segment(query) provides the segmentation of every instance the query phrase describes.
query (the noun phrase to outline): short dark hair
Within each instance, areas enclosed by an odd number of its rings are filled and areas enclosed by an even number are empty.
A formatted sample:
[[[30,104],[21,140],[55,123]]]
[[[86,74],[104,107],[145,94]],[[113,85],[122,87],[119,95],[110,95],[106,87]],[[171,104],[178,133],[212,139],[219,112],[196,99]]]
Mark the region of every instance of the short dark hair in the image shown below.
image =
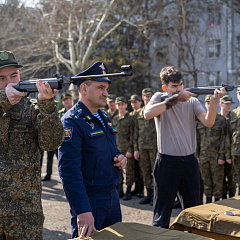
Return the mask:
[[[167,85],[168,85],[170,81],[175,83],[179,83],[182,79],[182,75],[180,71],[176,67],[172,66],[167,66],[169,67],[165,67],[161,70],[160,74],[160,78],[162,82],[162,84]]]

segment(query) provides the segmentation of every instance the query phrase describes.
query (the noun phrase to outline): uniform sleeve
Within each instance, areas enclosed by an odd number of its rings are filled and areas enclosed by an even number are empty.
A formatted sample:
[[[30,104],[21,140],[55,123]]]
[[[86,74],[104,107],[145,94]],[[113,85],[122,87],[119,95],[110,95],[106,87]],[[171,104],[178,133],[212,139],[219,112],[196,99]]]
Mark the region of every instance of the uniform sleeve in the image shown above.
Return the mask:
[[[227,127],[226,142],[225,144],[226,148],[226,154],[225,156],[226,160],[229,159],[231,159],[231,128],[230,123],[231,122],[227,121]]]
[[[134,145],[133,143],[134,147],[134,151],[139,151],[138,144],[139,130],[138,124],[137,117],[135,117],[134,128],[134,136],[133,141]]]
[[[226,160],[225,157],[227,150],[226,139],[227,141],[227,129],[228,131],[227,124],[227,120],[223,117],[222,116],[221,125],[221,135],[219,145],[220,145],[219,150],[219,155],[218,159],[225,160]]]
[[[83,178],[81,169],[82,157],[82,147],[83,135],[80,129],[72,119],[63,119],[63,124],[66,132],[67,132],[65,140],[59,148],[59,154],[58,159],[59,163],[58,168],[59,166],[59,173],[65,194],[70,206],[72,215],[75,216],[85,212],[92,212],[88,197],[86,193],[86,189],[83,182]]]
[[[1,89],[0,92],[0,117],[2,117],[5,110],[6,109],[10,109],[12,106],[8,99],[6,95],[5,89]]]
[[[57,108],[56,107],[53,98],[50,98],[52,99],[38,101],[38,103],[36,106],[39,110],[34,112],[37,112],[36,128],[38,133],[38,140],[40,148],[44,151],[51,151],[57,149],[58,147],[62,142],[64,140],[65,134],[61,121],[58,116]]]

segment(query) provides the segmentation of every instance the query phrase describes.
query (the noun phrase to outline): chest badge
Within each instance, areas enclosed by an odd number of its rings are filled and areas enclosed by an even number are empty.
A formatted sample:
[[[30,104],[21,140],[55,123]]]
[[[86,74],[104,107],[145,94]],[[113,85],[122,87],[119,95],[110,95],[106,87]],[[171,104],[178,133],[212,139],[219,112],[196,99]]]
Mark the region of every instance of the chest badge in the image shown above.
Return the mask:
[[[88,123],[87,121],[87,124],[91,126],[92,129],[94,129],[94,123]]]

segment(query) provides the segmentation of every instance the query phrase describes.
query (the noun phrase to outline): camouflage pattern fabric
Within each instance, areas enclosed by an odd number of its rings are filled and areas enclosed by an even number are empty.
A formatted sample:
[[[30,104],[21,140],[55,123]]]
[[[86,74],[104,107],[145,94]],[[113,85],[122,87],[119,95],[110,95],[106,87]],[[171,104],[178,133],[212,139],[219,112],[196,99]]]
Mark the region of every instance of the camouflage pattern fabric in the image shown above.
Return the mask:
[[[200,160],[199,164],[204,186],[204,192],[208,198],[209,197],[213,196],[216,198],[221,198],[222,196],[223,183],[224,169],[223,165],[218,164],[218,159],[225,160],[226,149],[230,147],[225,144],[227,143],[226,139],[229,138],[227,120],[221,115],[217,114],[216,119],[214,125],[210,128],[205,127],[201,122],[197,122],[196,130],[197,142],[197,148],[196,155]]]
[[[65,136],[64,130],[58,115],[57,109],[53,99],[38,101],[27,98],[22,98],[18,104],[12,106],[8,100],[5,93],[5,89],[0,90],[0,150],[0,210],[0,217],[13,216],[36,213],[42,213],[41,198],[41,178],[40,159],[43,151],[50,151],[56,149],[62,142]]]
[[[125,155],[127,151],[128,152],[133,153],[132,138],[132,118],[129,113],[130,112],[126,112],[124,116],[122,116],[116,115],[112,120],[113,127],[116,128],[117,132],[116,139],[118,149]],[[134,181],[134,174],[135,176],[134,169],[134,158],[129,158],[127,159],[128,163],[126,169],[126,183],[128,186],[132,186]],[[123,181],[122,179],[121,182]]]
[[[118,110],[117,110],[113,113],[112,114],[109,108],[107,111],[108,117],[110,120],[111,122],[113,118],[114,117],[118,115]]]
[[[155,124],[154,119],[146,120],[144,117],[144,111],[145,107],[143,107],[136,112],[134,120],[134,151],[139,151],[139,161],[141,172],[143,176],[143,180],[144,184],[147,188],[149,188],[153,189],[153,174],[152,176],[157,150],[157,140]]]
[[[24,240],[42,240],[43,238],[43,225],[44,217],[42,213],[38,213],[34,214],[30,214],[18,216],[0,218],[0,222],[3,224],[0,224],[0,238],[1,240],[5,239]]]
[[[225,162],[224,167],[224,172],[223,191],[223,195],[227,195],[228,192],[230,196],[234,196],[236,191],[236,181],[234,177],[235,173],[233,164],[233,160],[231,164]],[[226,142],[228,147],[229,144],[230,148],[229,148],[226,149],[226,159],[232,159],[231,155],[231,139],[232,133],[230,123],[231,120],[235,114],[236,113],[234,113],[230,111],[227,116],[223,116],[227,119],[228,127],[229,138],[227,138]]]
[[[231,141],[232,139],[231,148],[231,155],[240,155],[240,122],[240,106],[232,111],[234,113],[231,117],[230,122],[232,134],[232,136]]]

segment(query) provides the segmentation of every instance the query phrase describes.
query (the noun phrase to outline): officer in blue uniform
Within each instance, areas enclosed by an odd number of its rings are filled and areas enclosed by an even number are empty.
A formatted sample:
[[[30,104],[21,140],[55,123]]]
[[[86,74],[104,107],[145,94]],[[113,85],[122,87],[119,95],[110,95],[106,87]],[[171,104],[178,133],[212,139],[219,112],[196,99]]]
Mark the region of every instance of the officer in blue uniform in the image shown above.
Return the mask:
[[[59,148],[59,173],[65,194],[70,206],[72,234],[72,238],[88,236],[93,232],[104,228],[122,220],[119,198],[116,188],[120,181],[120,170],[126,168],[127,160],[117,148],[116,141],[116,131],[113,127],[106,113],[99,108],[106,106],[106,99],[108,96],[108,90],[111,80],[104,76],[103,78],[78,80],[73,83],[79,86],[80,99],[62,118],[62,122],[66,133],[66,137],[63,143]],[[106,65],[101,62],[97,62],[88,69],[78,74],[78,76],[95,75],[104,74],[108,73]]]

